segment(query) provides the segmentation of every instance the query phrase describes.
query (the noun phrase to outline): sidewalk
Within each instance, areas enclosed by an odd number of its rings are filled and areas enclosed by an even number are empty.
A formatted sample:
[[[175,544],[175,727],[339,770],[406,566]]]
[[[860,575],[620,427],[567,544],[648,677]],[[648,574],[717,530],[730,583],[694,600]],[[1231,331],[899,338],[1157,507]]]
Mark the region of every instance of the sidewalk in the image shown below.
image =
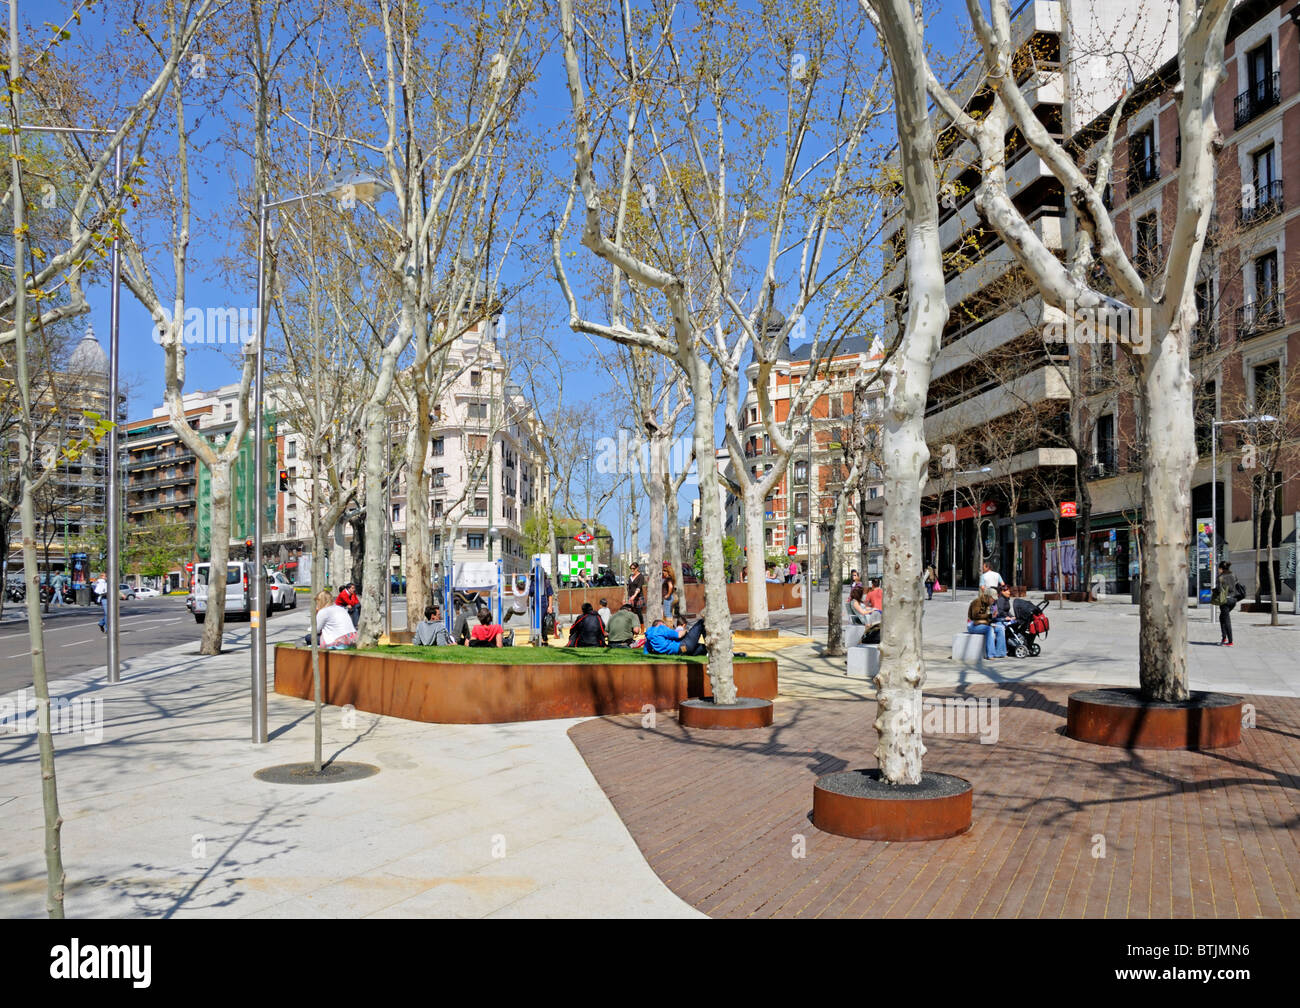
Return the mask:
[[[325,756],[377,765],[381,772],[367,780],[336,785],[282,786],[258,782],[252,774],[261,767],[311,759],[313,720],[309,704],[269,694],[270,743],[250,744],[248,626],[228,628],[226,655],[198,658],[196,643],[153,655],[150,670],[126,666],[119,686],[102,684],[102,670],[52,684],[51,695],[103,701],[104,735],[98,743],[77,735],[55,735],[64,860],[68,876],[66,904],[69,917],[588,916],[700,916],[659,883],[566,735],[574,720],[491,726],[426,725],[356,712],[349,728],[339,708],[325,708]],[[44,917],[45,876],[39,770],[35,735],[0,734],[0,908],[3,917]],[[279,614],[270,626],[270,641],[290,639],[306,631],[306,613]]]

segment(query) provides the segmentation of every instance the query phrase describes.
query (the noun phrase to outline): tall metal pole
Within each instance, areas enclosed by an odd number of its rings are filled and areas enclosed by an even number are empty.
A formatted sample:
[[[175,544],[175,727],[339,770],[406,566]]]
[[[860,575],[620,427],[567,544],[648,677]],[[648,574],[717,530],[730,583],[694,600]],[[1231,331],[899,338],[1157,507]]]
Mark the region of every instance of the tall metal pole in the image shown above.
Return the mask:
[[[119,642],[120,610],[119,585],[120,581],[119,528],[121,492],[118,459],[118,408],[120,363],[119,340],[121,266],[119,240],[115,231],[111,254],[110,347],[109,351],[110,367],[109,388],[110,416],[113,422],[108,431],[107,535],[108,547],[108,576],[109,588],[107,618],[107,683],[114,684],[120,682],[120,653]],[[120,195],[122,164],[120,144],[115,151],[114,174],[116,195]]]
[[[251,658],[252,742],[264,745],[267,741],[267,698],[266,641],[264,619],[265,578],[262,561],[265,487],[263,414],[265,319],[265,251],[268,216],[266,199],[264,194],[260,202],[257,279],[257,341],[255,350],[254,441],[254,569],[252,606],[250,610]]]
[[[1218,555],[1217,544],[1217,484],[1218,480],[1217,457],[1217,442],[1218,430],[1221,424],[1217,421],[1212,424],[1212,473],[1211,488],[1212,510],[1211,547],[1211,578],[1210,585],[1212,593],[1217,586],[1217,559]],[[1209,619],[1214,620],[1214,606],[1211,605]],[[1197,562],[1199,570],[1199,556],[1197,556]]]
[[[392,487],[393,475],[391,463],[391,415],[386,421],[385,470],[387,474],[386,489],[385,544],[386,548],[384,565],[385,633],[391,643],[391,599],[392,577],[391,567],[392,551]]]
[[[953,472],[953,499],[952,542],[951,546],[952,550],[952,573],[950,587],[950,600],[956,600],[957,558],[957,503],[956,470],[954,465]]]
[[[808,426],[808,496],[807,527],[808,531],[807,546],[807,572],[805,577],[806,611],[806,635],[811,638],[812,634],[813,580],[814,565],[813,536],[814,523],[812,513],[814,495],[815,477],[813,465],[813,419],[810,411]]]

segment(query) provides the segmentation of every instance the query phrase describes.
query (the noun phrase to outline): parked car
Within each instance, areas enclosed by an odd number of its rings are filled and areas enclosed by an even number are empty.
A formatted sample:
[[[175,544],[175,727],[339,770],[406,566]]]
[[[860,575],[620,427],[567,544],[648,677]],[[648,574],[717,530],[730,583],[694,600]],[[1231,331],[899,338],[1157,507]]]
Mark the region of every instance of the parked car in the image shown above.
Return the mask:
[[[271,597],[271,604],[273,609],[296,609],[297,596],[295,587],[283,573],[277,572],[270,576],[268,587]]]
[[[246,561],[228,563],[225,580],[225,612],[228,618],[237,615],[250,616],[253,592],[251,579],[254,575],[254,565]],[[195,564],[193,597],[194,601],[192,610],[197,622],[204,622],[209,600],[211,563]],[[268,620],[273,607],[271,597],[273,592],[268,589],[264,615]],[[265,570],[268,587],[273,576],[273,571]]]
[[[138,597],[136,591],[130,584],[123,583],[119,585],[119,596],[120,600],[134,599]]]
[[[152,598],[159,597],[161,593],[155,588],[145,586],[136,589],[136,598]]]

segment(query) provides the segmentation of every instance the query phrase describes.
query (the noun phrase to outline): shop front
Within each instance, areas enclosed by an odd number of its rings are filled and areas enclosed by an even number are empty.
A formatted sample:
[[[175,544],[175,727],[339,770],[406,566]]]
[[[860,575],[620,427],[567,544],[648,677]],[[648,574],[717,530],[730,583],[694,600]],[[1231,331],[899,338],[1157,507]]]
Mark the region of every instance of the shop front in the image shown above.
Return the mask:
[[[981,503],[979,510],[969,506],[922,516],[922,533],[925,552],[925,564],[935,566],[941,584],[947,586],[954,577],[954,548],[955,552],[955,576],[958,587],[970,587],[978,582],[980,557],[991,554],[993,545],[992,524],[987,519],[999,510],[996,502],[986,501]],[[984,533],[984,544],[978,540],[981,528]],[[981,527],[977,530],[977,516]]]

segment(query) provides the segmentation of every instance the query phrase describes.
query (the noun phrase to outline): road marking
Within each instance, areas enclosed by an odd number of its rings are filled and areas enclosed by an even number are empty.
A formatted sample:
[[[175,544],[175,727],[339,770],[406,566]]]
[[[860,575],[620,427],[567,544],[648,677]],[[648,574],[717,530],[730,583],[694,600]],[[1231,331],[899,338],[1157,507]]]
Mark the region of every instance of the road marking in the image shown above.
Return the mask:
[[[66,644],[59,645],[62,647],[76,646],[77,645],[91,642],[95,639],[91,638],[81,641],[73,642]]]
[[[26,651],[19,654],[11,656],[7,656],[0,660],[10,660],[22,657],[30,657],[30,651]]]

